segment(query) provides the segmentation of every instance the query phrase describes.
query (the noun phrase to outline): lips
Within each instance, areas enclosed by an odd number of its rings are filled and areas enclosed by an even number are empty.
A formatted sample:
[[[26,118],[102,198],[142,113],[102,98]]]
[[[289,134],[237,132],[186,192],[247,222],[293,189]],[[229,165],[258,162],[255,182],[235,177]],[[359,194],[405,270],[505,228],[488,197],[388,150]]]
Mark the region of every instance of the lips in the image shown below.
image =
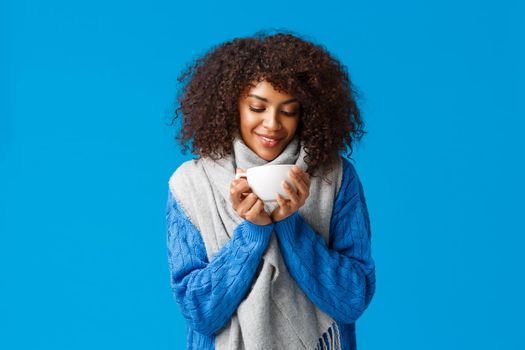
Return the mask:
[[[261,142],[262,145],[266,147],[274,147],[280,142],[281,138],[269,137],[257,134],[256,134]]]
[[[281,137],[271,136],[271,135],[255,134],[263,138],[265,138],[269,141],[279,141],[283,138]]]

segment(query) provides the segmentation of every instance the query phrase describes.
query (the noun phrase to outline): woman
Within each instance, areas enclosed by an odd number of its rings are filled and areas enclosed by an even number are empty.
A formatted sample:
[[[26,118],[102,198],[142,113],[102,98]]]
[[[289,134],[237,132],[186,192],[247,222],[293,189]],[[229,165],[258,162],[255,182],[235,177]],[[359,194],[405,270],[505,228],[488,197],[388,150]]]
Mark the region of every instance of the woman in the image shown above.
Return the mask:
[[[338,153],[349,147],[364,134],[362,119],[355,100],[356,93],[345,68],[322,47],[288,33],[267,34],[259,32],[252,37],[235,39],[217,46],[195,61],[178,79],[185,84],[174,119],[182,112],[183,124],[178,138],[185,154],[191,139],[193,152],[199,157],[185,162],[170,176],[167,207],[167,238],[169,265],[173,295],[187,323],[187,349],[356,349],[355,322],[368,306],[375,291],[375,264],[371,255],[370,224],[363,188],[353,165]],[[296,190],[282,184],[290,199],[277,195],[275,202],[263,202],[252,192],[245,178],[234,180],[236,172],[264,164],[295,164],[290,175]]]

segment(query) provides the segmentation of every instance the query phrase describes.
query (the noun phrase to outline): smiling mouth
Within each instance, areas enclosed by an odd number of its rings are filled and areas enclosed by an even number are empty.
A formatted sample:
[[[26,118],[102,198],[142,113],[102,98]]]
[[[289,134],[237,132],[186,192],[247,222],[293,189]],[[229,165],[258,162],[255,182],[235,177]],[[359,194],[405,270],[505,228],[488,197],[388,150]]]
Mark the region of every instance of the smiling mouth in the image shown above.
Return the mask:
[[[278,145],[281,140],[282,139],[277,139],[267,138],[263,136],[256,134],[260,141],[263,146],[268,147],[274,147]]]

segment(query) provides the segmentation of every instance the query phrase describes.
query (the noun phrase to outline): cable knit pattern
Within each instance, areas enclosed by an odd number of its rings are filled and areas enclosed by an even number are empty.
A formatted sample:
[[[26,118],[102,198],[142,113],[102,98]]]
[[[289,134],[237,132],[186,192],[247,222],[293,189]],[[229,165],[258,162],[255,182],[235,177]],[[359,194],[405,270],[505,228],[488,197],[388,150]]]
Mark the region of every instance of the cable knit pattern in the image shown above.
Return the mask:
[[[343,157],[343,180],[335,201],[330,227],[330,239],[329,246],[297,212],[282,221],[263,226],[257,225],[245,220],[235,230],[232,239],[208,262],[204,243],[197,229],[188,218],[169,190],[166,210],[168,257],[173,295],[187,323],[187,349],[214,349],[214,333],[226,324],[248,291],[262,256],[268,245],[271,232],[275,228],[281,252],[291,275],[311,301],[338,322],[342,349],[356,349],[355,322],[368,306],[375,292],[375,265],[371,253],[371,229],[364,191],[354,166]]]
[[[344,176],[342,185],[335,204],[330,227],[330,242],[328,247],[325,242],[297,212],[282,221],[275,223],[280,248],[290,273],[309,298],[322,310],[338,321],[338,325],[354,323],[367,308],[375,291],[375,264],[371,254],[371,234],[369,218],[362,186],[354,167],[348,160],[344,159]]]
[[[214,257],[210,263],[208,261],[204,244],[197,229],[186,216],[170,190],[167,209],[168,231],[167,239],[169,264],[171,275],[171,285],[175,298],[186,320],[192,329],[204,335],[211,335],[223,326],[230,318],[248,290],[252,279],[268,243],[274,224],[262,226],[256,225],[246,220],[237,227],[232,238]]]

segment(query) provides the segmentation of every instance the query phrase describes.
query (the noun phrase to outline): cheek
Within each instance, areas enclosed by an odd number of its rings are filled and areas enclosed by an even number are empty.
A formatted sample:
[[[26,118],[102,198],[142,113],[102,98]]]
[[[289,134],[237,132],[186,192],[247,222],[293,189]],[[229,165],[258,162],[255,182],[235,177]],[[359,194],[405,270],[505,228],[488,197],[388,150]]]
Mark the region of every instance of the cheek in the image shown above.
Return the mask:
[[[298,125],[298,121],[296,120],[288,120],[284,125],[287,130],[291,133],[295,133],[296,130]]]
[[[259,121],[259,118],[250,113],[245,113],[241,115],[240,122],[241,128],[248,131],[258,125]]]

